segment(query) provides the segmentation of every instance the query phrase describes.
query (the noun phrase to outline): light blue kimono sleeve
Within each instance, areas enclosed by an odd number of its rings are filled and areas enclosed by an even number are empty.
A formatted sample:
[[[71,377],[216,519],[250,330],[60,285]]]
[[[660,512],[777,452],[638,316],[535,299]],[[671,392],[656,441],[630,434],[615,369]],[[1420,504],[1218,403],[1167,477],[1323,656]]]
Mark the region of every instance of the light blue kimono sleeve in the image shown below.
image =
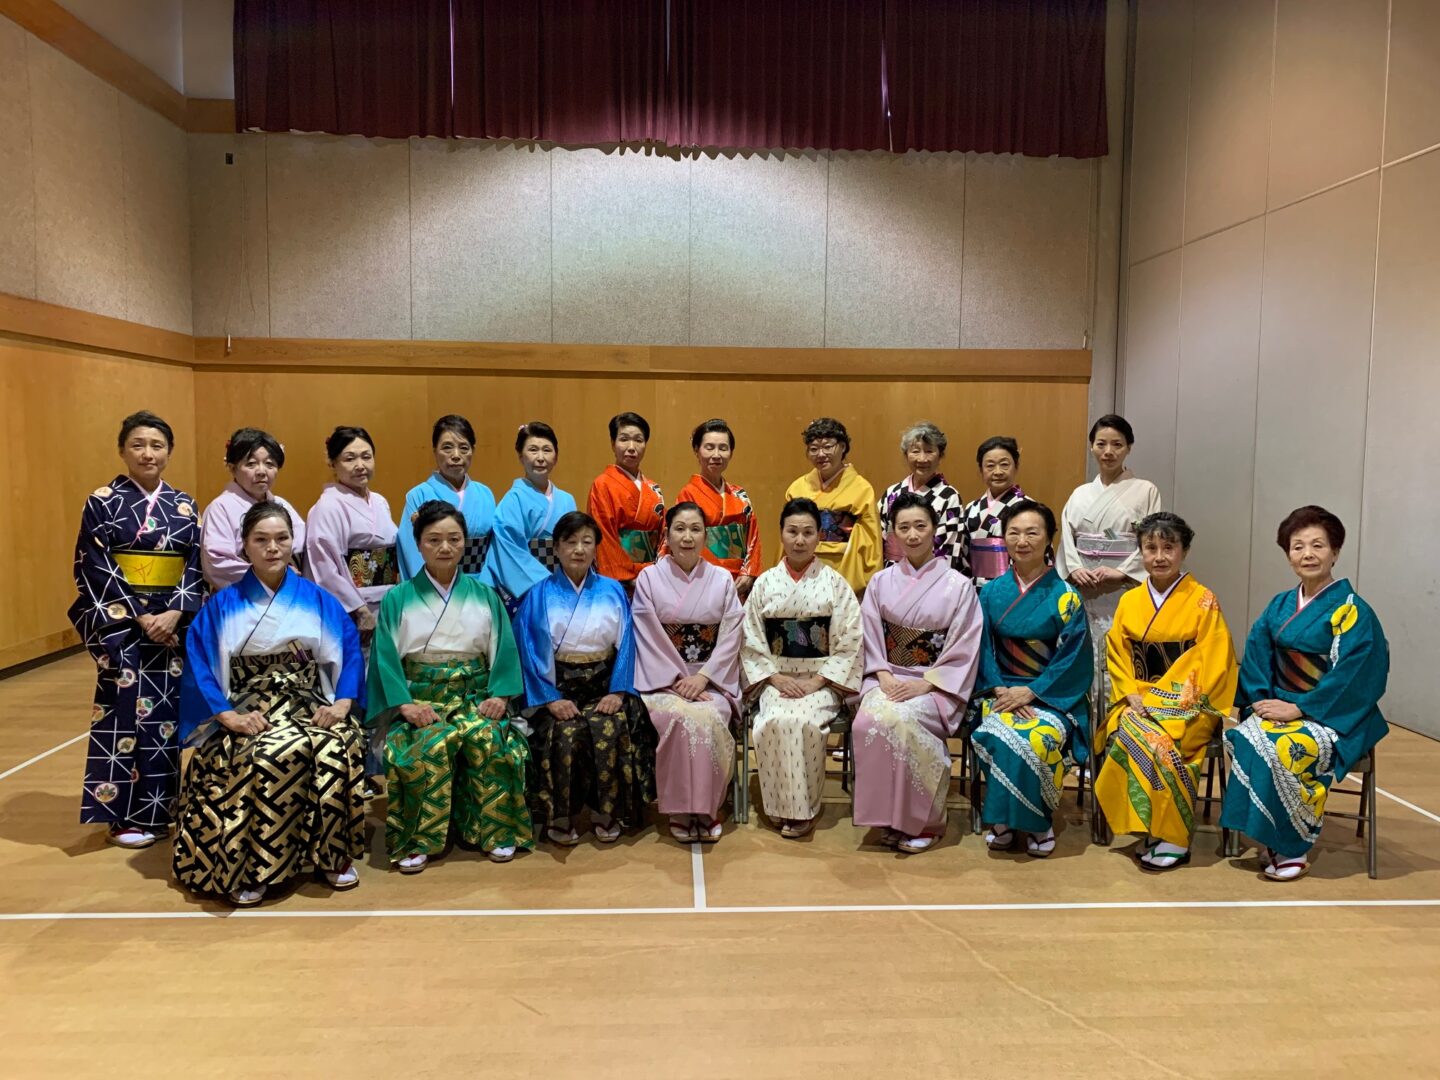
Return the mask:
[[[536,585],[550,575],[549,571],[532,554],[529,547],[531,527],[527,517],[523,496],[513,489],[501,499],[496,511],[494,534],[487,558],[488,580],[510,598],[523,597]]]
[[[217,674],[228,662],[228,658],[221,655],[219,638],[224,619],[224,609],[229,606],[231,591],[239,587],[232,586],[211,598],[201,609],[186,632],[184,668],[181,683],[179,740],[187,744],[196,734],[208,735],[213,717],[234,707],[222,689]]]
[[[399,566],[402,580],[410,580],[422,571],[424,563],[413,534],[412,517],[417,513],[420,506],[432,497],[423,483],[412,488],[407,494],[397,530],[397,550]]]
[[[365,660],[362,652],[359,634],[354,622],[335,598],[320,590],[321,616],[325,634],[340,642],[342,663],[335,685],[335,699],[351,699],[353,715],[360,717],[365,715],[366,697]]]
[[[545,587],[541,586],[527,591],[512,625],[520,656],[527,707],[536,709],[550,702],[560,700],[561,696],[554,681],[554,648],[549,628]]]

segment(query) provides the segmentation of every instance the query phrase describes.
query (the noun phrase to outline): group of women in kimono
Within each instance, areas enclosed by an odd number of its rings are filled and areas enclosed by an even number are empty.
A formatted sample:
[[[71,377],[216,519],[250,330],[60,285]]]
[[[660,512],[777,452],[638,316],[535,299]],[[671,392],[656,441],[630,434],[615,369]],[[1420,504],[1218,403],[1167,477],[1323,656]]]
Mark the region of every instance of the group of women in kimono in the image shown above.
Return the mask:
[[[1329,789],[1384,736],[1385,639],[1374,613],[1332,569],[1344,543],[1344,525],[1318,506],[1292,512],[1276,537],[1300,583],[1274,600],[1252,630],[1239,667],[1217,599],[1183,568],[1194,533],[1124,466],[1135,436],[1123,417],[1101,417],[1088,436],[1100,475],[1073,493],[1060,518],[1018,488],[1019,445],[1007,436],[986,439],[976,454],[985,494],[966,506],[940,472],[947,441],[933,423],[916,424],[900,440],[910,473],[880,498],[852,468],[844,424],[821,417],[802,432],[812,470],[791,485],[779,517],[783,557],[765,570],[751,500],[725,478],[736,439],[723,419],[702,422],[691,436],[698,469],[673,505],[641,470],[650,427],[633,412],[609,421],[615,461],[592,485],[586,514],[551,481],[560,440],[546,423],[522,424],[514,444],[523,474],[499,503],[469,472],[475,432],[461,416],[442,416],[432,431],[436,471],[408,494],[398,527],[373,481],[376,445],[364,428],[336,427],[326,446],[335,478],[304,518],[273,490],[286,452],[271,434],[243,428],[225,446],[233,481],[205,511],[162,479],[175,437],[163,419],[144,411],[123,420],[118,444],[125,471],[87,500],[77,544],[72,619],[98,666],[81,815],[123,848],[147,847],[174,830],[174,870],[184,886],[246,907],[302,873],[320,873],[335,890],[356,886],[369,778],[385,777],[387,854],[400,873],[416,873],[457,841],[504,863],[542,837],[562,847],[580,843],[582,826],[607,845],[641,824],[652,801],[680,842],[717,842],[740,724],[751,724],[764,811],[785,838],[805,837],[819,819],[830,723],[853,714],[854,820],[905,854],[929,850],[944,832],[953,737],[969,733],[983,778],[987,846],[1043,858],[1055,850],[1053,819],[1067,767],[1089,768],[1101,809],[1116,832],[1136,834],[1139,866],[1161,872],[1189,861],[1198,768],[1233,704],[1241,722],[1224,734],[1232,770],[1221,822],[1259,842],[1265,877],[1285,881],[1305,874]],[[181,782],[181,747],[194,748]]]

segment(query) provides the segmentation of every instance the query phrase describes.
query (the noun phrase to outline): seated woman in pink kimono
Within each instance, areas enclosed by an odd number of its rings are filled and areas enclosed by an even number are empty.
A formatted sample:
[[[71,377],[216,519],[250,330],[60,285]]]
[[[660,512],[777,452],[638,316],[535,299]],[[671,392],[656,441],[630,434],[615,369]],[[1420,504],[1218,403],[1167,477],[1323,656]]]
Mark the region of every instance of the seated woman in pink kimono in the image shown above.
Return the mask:
[[[666,554],[640,572],[636,581],[631,613],[637,641],[636,683],[659,737],[656,758],[658,809],[670,817],[670,834],[681,843],[718,841],[722,831],[718,818],[735,763],[735,745],[731,723],[739,717],[738,707],[743,613],[730,572],[703,559],[707,528],[699,505],[681,501],[665,513]]]
[[[944,832],[951,761],[946,739],[958,731],[975,680],[984,620],[973,583],[933,551],[937,516],[927,499],[905,492],[892,505],[894,529],[903,546],[903,559],[872,577],[862,604],[865,680],[852,734],[855,763],[854,824],[885,829],[885,843],[911,855],[929,849]]]

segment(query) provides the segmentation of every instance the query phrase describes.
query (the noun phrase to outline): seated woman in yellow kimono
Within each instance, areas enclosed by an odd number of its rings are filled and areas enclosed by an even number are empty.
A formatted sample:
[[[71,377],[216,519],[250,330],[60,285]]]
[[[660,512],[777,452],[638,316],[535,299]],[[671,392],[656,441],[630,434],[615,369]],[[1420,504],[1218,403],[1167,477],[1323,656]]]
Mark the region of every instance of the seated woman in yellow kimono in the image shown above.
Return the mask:
[[[1206,749],[1233,704],[1238,670],[1231,638],[1216,597],[1183,569],[1195,532],[1177,515],[1161,511],[1141,519],[1135,530],[1148,580],[1122,596],[1106,640],[1111,692],[1105,729],[1107,739],[1095,785],[1095,795],[1114,832],[1141,834],[1146,838],[1135,850],[1143,870],[1164,871],[1189,862],[1198,774]]]

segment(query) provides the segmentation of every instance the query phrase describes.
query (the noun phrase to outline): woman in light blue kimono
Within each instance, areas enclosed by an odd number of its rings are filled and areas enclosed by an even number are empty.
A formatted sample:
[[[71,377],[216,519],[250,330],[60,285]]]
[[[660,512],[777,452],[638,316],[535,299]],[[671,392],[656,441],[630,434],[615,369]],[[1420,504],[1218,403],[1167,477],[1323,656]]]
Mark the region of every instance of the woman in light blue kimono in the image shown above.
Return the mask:
[[[329,593],[291,571],[292,527],[288,512],[277,502],[254,503],[242,519],[242,549],[252,567],[240,581],[214,595],[193,622],[188,635],[180,701],[180,739],[194,749],[182,789],[173,867],[180,882],[192,891],[224,895],[239,907],[260,903],[267,889],[307,872],[321,871],[337,891],[359,884],[354,862],[364,854],[363,795],[365,737],[350,708],[364,699],[364,667],[355,623]]]
[[[572,820],[587,808],[597,841],[615,843],[624,828],[641,825],[647,803],[654,799],[656,734],[634,685],[636,647],[628,601],[622,586],[592,569],[601,531],[591,516],[578,511],[565,514],[555,525],[554,540],[560,567],[525,594],[514,627],[523,670],[531,753],[531,774],[527,785],[535,824],[548,823],[546,838],[561,846],[572,846],[580,841]]]
[[[424,561],[411,527],[421,506],[430,501],[446,502],[460,510],[465,519],[466,543],[458,570],[489,584],[486,568],[488,552],[493,539],[496,505],[492,489],[468,476],[475,445],[474,429],[463,416],[451,414],[437,420],[432,429],[432,445],[436,467],[431,475],[408,492],[398,530],[397,541],[401,578],[408,581],[423,572]]]
[[[1294,881],[1309,872],[1308,853],[1320,836],[1328,789],[1373,749],[1389,730],[1377,704],[1387,688],[1389,647],[1377,616],[1346,579],[1334,579],[1333,569],[1346,537],[1338,517],[1315,505],[1295,509],[1280,525],[1277,538],[1301,584],[1275,597],[1252,627],[1246,643],[1235,702],[1243,721],[1224,735],[1231,768],[1220,824],[1260,842],[1264,878],[1276,881]]]
[[[535,420],[519,427],[514,445],[525,475],[516,479],[497,507],[494,534],[487,561],[488,582],[498,589],[510,613],[514,614],[525,594],[535,585],[549,577],[558,565],[551,531],[562,516],[577,509],[573,495],[554,486],[551,475],[558,459],[558,437],[548,424]]]
[[[1010,567],[979,592],[986,628],[975,692],[979,723],[971,739],[987,782],[981,817],[989,826],[985,839],[991,850],[1010,850],[1020,832],[1026,833],[1026,853],[1035,858],[1049,857],[1056,845],[1052,816],[1059,803],[1067,756],[1083,764],[1089,756],[1088,694],[1093,677],[1093,652],[1080,595],[1046,564],[1046,553],[1057,528],[1054,514],[1046,505],[1024,498],[1005,507],[999,515]]]

